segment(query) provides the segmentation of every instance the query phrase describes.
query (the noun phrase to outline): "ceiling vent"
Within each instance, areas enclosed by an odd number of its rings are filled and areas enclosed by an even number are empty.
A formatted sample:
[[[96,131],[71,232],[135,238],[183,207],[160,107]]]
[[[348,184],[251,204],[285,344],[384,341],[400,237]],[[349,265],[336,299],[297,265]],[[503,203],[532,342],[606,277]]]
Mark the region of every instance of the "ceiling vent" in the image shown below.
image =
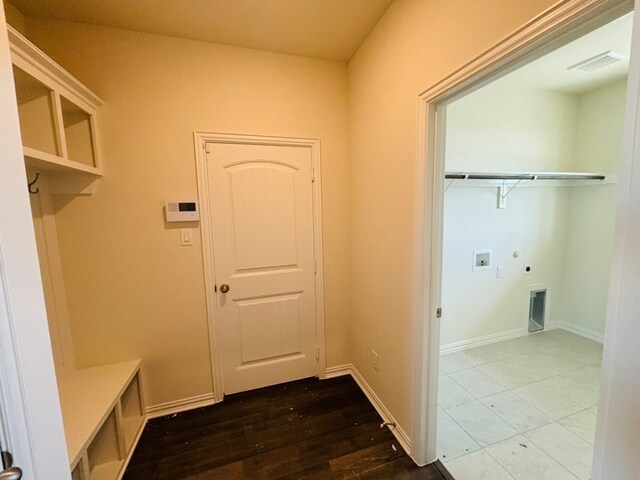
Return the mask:
[[[627,61],[628,56],[611,51],[608,51],[595,56],[568,67],[568,70],[575,70],[587,73],[594,72],[626,59]]]

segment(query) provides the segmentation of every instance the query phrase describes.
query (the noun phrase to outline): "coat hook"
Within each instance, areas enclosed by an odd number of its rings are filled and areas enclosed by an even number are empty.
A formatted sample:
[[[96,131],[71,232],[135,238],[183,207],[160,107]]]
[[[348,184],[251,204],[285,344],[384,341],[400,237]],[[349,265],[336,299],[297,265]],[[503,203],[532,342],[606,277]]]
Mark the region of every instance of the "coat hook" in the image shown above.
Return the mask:
[[[28,183],[28,187],[29,193],[34,194],[40,193],[39,192],[39,187],[33,188],[32,188],[37,182],[39,178],[40,172],[36,172],[34,180]]]

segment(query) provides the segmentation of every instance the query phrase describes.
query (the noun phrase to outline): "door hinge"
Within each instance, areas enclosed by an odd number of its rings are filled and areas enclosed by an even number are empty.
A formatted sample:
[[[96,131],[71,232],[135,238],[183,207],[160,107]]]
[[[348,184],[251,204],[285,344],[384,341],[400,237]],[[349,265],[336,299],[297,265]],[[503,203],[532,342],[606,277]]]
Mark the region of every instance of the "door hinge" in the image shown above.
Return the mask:
[[[316,361],[319,361],[319,346],[317,346],[315,347]]]
[[[208,148],[208,146],[207,142],[203,142],[203,149],[205,153],[205,157],[208,158],[207,156],[210,152]]]
[[[439,306],[436,310],[436,318],[441,318],[442,316],[442,308],[440,307]]]
[[[312,167],[311,170],[311,179],[312,183],[315,182],[315,168]]]
[[[214,287],[214,293],[217,293],[217,284],[215,284]]]
[[[318,273],[317,272],[317,260],[314,260],[314,274]]]

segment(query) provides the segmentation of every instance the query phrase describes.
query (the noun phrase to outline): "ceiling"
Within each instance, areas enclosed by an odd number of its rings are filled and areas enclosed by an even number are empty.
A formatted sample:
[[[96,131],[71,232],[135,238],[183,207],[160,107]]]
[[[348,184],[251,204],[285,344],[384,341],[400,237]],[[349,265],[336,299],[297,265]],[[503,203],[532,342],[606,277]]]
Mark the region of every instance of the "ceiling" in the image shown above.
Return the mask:
[[[165,35],[329,60],[348,61],[353,55],[384,13],[392,0],[36,0],[12,0],[13,4],[28,17],[44,17]]]
[[[588,73],[572,70],[567,70],[568,67],[609,50],[629,56],[630,52],[633,17],[633,13],[629,13],[532,62],[499,80],[522,87],[535,88],[580,94],[623,78],[628,74],[629,60],[624,60],[593,73]]]

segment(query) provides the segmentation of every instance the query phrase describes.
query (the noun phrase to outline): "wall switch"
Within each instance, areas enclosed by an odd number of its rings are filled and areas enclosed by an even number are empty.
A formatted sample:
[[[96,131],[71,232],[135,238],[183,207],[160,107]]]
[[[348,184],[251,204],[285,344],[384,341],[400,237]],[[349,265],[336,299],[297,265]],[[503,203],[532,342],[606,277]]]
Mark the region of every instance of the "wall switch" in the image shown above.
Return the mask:
[[[376,370],[377,372],[378,368],[378,355],[376,351],[372,350],[372,365],[375,371]]]
[[[496,274],[497,278],[503,278],[504,274],[504,266],[499,266],[498,265]]]
[[[180,229],[181,241],[181,246],[192,246],[194,245],[193,240],[193,236],[192,229]]]
[[[526,262],[523,266],[523,273],[524,275],[528,275],[532,272],[532,268],[531,264],[527,263]]]

